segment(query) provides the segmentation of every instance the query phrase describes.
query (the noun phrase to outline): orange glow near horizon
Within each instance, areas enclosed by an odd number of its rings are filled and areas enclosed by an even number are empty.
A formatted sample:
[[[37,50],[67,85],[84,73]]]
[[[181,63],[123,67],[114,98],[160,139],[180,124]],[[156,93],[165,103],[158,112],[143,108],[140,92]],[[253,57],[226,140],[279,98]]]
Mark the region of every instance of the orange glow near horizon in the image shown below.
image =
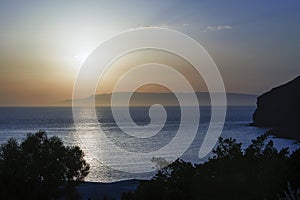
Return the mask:
[[[125,74],[131,69],[139,65],[150,63],[157,63],[164,64],[175,69],[185,76],[190,82],[195,91],[207,91],[206,86],[202,78],[196,71],[191,64],[186,61],[182,58],[174,54],[159,50],[151,50],[143,50],[132,52],[123,56],[114,62],[108,69],[105,73],[103,77],[100,81],[96,92],[97,94],[106,93],[112,93],[113,88],[121,76]],[[137,91],[142,92],[157,92],[159,93],[164,92],[168,92],[170,91],[163,88],[154,84],[150,85],[146,85],[145,87],[142,87]],[[158,71],[155,73],[159,76],[162,75],[166,79],[170,79],[178,89],[177,92],[184,92],[184,88],[181,87],[180,83],[178,83],[176,79],[172,80],[173,77],[164,75]],[[141,74],[141,76],[131,77],[132,82],[140,78],[146,74]],[[117,92],[128,92],[126,91],[114,91]]]

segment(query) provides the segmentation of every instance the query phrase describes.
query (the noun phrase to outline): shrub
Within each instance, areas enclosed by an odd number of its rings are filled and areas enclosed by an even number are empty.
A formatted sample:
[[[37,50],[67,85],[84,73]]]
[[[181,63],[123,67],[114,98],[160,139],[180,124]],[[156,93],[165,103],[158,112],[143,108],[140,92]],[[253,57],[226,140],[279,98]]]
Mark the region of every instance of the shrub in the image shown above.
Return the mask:
[[[59,186],[68,190],[84,179],[88,174],[89,170],[89,166],[84,159],[84,152],[77,146],[64,146],[61,140],[57,137],[50,137],[49,139],[44,131],[40,131],[34,134],[28,134],[25,140],[19,143],[14,139],[11,139],[0,147],[0,199],[51,199],[59,195]]]

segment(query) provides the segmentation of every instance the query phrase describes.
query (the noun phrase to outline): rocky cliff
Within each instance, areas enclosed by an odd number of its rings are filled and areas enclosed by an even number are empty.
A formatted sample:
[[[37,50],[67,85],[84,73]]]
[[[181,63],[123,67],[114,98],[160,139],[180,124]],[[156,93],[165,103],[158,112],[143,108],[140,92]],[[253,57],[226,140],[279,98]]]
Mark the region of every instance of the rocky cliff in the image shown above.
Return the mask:
[[[273,134],[279,137],[282,137],[296,139],[300,139],[300,76],[291,81],[285,84],[275,88],[263,94],[257,98],[257,108],[253,115],[253,126],[269,127],[274,129]]]

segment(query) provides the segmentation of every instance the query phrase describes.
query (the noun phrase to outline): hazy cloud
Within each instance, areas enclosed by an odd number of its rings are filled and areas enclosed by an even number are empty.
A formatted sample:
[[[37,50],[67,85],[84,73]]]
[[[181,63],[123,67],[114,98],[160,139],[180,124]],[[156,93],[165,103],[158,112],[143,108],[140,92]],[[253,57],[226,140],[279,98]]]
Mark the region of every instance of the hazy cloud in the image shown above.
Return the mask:
[[[228,25],[218,25],[216,26],[209,26],[204,30],[207,31],[217,31],[228,30],[232,29],[232,26]]]
[[[163,24],[161,25],[138,25],[133,28],[133,29],[138,28],[150,28],[148,27],[155,28],[171,28],[171,26]]]
[[[159,28],[174,29],[184,27],[188,27],[192,25],[188,23],[181,23],[183,24],[179,24],[175,25],[176,24],[170,25],[166,24],[154,25],[151,24],[147,25],[143,25],[141,24],[134,27],[135,28],[143,28],[150,27]]]

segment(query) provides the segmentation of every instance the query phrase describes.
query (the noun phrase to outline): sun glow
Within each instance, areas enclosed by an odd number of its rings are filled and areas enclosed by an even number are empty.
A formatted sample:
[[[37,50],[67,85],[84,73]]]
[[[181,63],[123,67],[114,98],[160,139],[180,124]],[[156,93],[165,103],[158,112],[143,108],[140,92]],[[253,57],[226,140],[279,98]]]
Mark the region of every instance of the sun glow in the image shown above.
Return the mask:
[[[88,57],[90,53],[80,53],[78,54],[77,54],[73,56],[73,60],[78,64],[80,64],[80,65],[84,63],[84,62]]]

